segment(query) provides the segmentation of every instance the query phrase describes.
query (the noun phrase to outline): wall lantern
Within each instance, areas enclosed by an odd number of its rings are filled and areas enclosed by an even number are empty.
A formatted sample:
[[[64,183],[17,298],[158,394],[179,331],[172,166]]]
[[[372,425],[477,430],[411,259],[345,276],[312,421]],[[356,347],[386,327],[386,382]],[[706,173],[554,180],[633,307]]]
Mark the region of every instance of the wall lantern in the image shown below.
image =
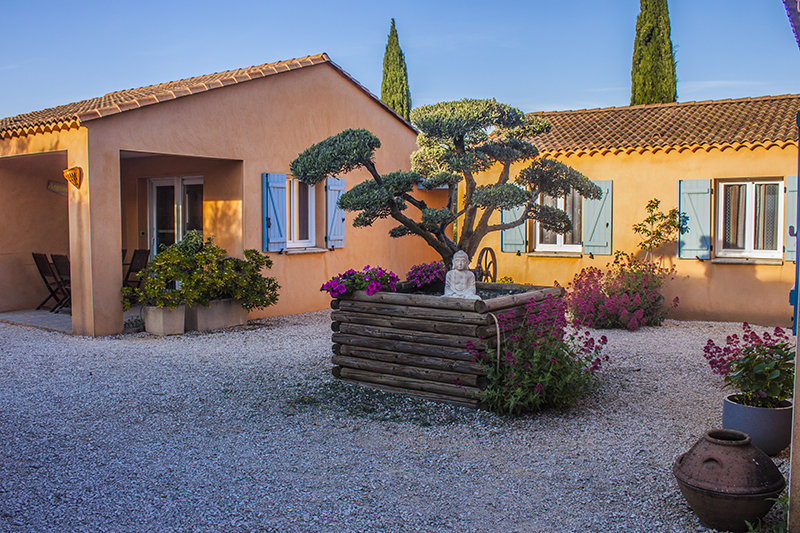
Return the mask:
[[[63,171],[64,178],[79,190],[81,182],[82,174],[82,169],[79,167],[73,167]]]

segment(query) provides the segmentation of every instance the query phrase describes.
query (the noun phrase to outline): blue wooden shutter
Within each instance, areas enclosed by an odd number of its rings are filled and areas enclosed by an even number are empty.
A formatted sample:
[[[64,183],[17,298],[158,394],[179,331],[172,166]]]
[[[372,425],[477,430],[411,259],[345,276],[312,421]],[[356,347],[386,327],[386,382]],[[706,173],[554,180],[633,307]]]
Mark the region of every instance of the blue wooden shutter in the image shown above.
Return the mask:
[[[795,232],[798,232],[797,213],[797,192],[798,176],[786,176],[785,214],[784,249],[785,261],[796,261],[796,247],[797,237],[789,235],[790,226],[795,228]]]
[[[505,252],[514,253],[527,251],[527,234],[526,230],[527,222],[525,222],[520,225],[506,230],[501,230],[500,241],[501,241],[500,248],[501,252]],[[525,209],[524,205],[507,210],[500,210],[501,223],[506,223],[515,221],[522,215]]]
[[[287,222],[286,201],[286,174],[262,173],[263,221],[263,251],[278,252],[286,249],[286,226]]]
[[[327,206],[326,213],[327,226],[326,243],[328,248],[343,248],[345,244],[345,212],[338,207],[338,201],[345,190],[345,178],[328,177],[326,181],[326,202]]]
[[[687,258],[710,259],[712,246],[711,229],[712,195],[711,180],[707,179],[697,180],[678,180],[678,209],[680,213],[688,216],[688,232],[677,236],[678,258]]]
[[[583,253],[587,254],[606,255],[612,255],[612,180],[593,181],[602,191],[602,197],[597,200],[583,198],[583,218],[582,223],[583,245]]]

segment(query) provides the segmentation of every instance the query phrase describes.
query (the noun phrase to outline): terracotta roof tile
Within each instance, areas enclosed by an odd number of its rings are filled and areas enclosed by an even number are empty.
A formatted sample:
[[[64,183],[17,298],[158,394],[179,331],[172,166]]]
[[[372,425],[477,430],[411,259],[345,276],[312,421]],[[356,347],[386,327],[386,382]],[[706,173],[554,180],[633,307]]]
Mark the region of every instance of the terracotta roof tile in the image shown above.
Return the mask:
[[[100,97],[15,116],[0,119],[0,138],[33,133],[42,125],[46,129],[53,129],[59,124],[79,123],[169,100],[259,78],[267,75],[328,62],[341,71],[339,67],[332,63],[327,55],[323,54],[201,76],[144,87],[113,92]]]
[[[800,94],[726,100],[644,105],[628,107],[537,113],[531,114],[546,118],[552,125],[550,132],[535,137],[535,143],[542,153],[580,153],[602,151],[646,150],[711,145],[762,145],[766,143],[798,144],[796,117],[800,107]]]
[[[100,97],[38,111],[0,119],[0,139],[15,136],[21,136],[68,127],[76,127],[81,123],[145,106],[263,77],[323,63],[331,65],[335,70],[413,130],[413,126],[404,120],[378,98],[340,67],[330,60],[326,53],[206,75],[139,88],[113,92]]]

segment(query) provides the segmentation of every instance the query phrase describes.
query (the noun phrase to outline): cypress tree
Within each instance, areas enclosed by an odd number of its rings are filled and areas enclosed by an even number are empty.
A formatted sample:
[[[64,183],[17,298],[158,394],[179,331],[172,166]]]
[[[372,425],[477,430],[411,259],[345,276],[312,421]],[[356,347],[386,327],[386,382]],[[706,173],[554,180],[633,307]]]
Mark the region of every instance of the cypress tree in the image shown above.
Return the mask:
[[[383,72],[381,88],[381,100],[407,121],[410,121],[411,101],[411,95],[408,80],[407,68],[403,52],[400,47],[395,25],[395,20],[391,18],[391,28],[385,52],[383,63]]]
[[[667,0],[640,0],[640,13],[637,19],[631,76],[631,105],[676,102],[677,98],[675,65]]]

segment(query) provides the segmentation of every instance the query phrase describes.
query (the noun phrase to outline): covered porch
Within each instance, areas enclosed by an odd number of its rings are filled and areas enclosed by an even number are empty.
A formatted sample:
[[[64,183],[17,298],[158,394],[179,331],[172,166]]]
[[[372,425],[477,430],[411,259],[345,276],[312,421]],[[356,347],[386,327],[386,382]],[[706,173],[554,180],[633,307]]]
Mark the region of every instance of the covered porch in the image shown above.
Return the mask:
[[[151,256],[160,246],[175,243],[189,230],[199,230],[208,235],[215,235],[217,242],[235,256],[242,256],[242,162],[194,156],[115,150],[115,165],[102,156],[76,157],[74,149],[18,154],[0,157],[0,182],[6,207],[0,215],[3,227],[11,232],[0,253],[0,319],[70,333],[95,336],[121,333],[129,313],[123,316],[120,291],[129,261],[136,249],[149,250]],[[35,308],[48,297],[48,290],[32,257],[32,253],[69,256],[71,305],[56,314]],[[63,171],[71,166],[80,168],[81,182],[76,188],[64,179]]]

